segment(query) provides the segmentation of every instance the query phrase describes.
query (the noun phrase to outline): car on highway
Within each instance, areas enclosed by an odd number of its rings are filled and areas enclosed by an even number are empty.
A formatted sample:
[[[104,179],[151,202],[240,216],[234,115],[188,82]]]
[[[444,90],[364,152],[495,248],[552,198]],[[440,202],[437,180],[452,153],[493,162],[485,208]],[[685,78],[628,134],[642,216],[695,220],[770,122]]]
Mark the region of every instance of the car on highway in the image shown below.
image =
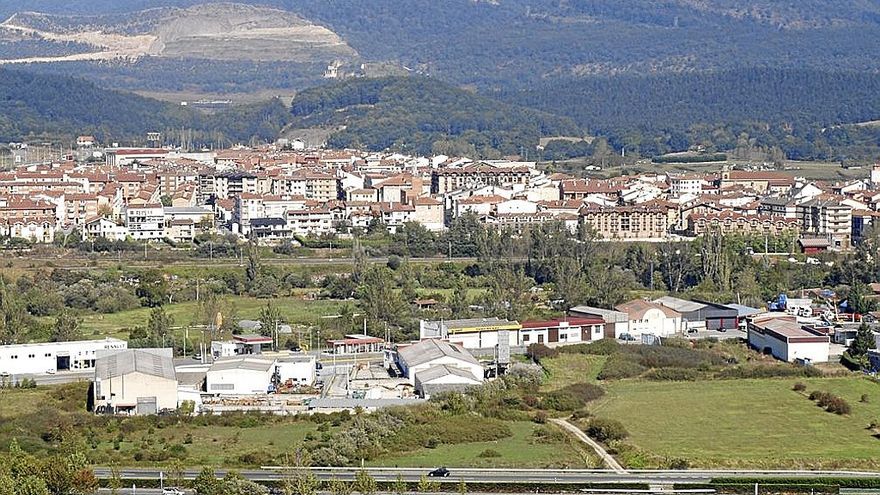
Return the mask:
[[[433,470],[428,473],[429,478],[430,477],[447,477],[450,475],[450,471],[445,467],[440,467],[438,468]]]
[[[162,490],[162,495],[185,495],[184,491],[182,489],[175,487],[164,487]]]

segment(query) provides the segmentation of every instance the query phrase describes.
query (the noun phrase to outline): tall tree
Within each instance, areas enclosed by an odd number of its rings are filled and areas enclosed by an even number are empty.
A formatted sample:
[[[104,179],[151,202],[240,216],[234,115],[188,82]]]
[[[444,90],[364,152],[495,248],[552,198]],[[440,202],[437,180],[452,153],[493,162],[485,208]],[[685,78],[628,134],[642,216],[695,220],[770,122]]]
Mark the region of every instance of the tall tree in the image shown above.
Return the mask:
[[[53,328],[52,337],[52,341],[57,342],[63,342],[79,340],[82,338],[82,332],[80,328],[81,321],[71,310],[65,309],[56,317]]]

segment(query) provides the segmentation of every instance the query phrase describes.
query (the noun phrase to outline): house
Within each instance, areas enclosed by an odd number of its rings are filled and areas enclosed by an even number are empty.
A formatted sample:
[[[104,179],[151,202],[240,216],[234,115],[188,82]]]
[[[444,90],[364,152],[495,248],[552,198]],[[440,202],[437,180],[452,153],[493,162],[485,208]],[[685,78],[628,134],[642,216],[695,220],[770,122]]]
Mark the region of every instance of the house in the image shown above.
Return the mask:
[[[214,362],[207,371],[206,380],[207,393],[215,395],[241,395],[264,394],[269,391],[275,371],[275,360],[252,356],[238,356],[234,357],[222,358]]]
[[[172,348],[162,349],[114,349],[97,351],[93,391],[94,411],[98,414],[113,414],[146,415],[178,409],[178,382],[172,357]]]
[[[639,336],[643,334],[665,337],[679,333],[681,329],[682,315],[676,311],[660,304],[640,299],[614,306],[616,310],[627,314],[629,319],[629,333],[634,336]]]
[[[460,345],[436,339],[428,339],[409,345],[398,345],[395,357],[395,363],[403,375],[414,385],[418,374],[438,366],[456,367],[469,373],[467,378],[482,381],[484,374],[483,368],[476,358]],[[425,380],[430,382],[437,372],[433,372]]]
[[[460,345],[466,349],[493,349],[503,341],[506,334],[507,344],[511,347],[521,345],[520,332],[521,326],[519,322],[496,318],[474,318],[470,319],[432,321],[424,320],[419,320],[420,340],[431,339],[442,339]]]
[[[817,254],[828,250],[831,245],[831,241],[826,238],[802,238],[797,240],[801,253],[808,255]]]
[[[796,317],[777,313],[768,313],[752,317],[748,322],[748,342],[751,347],[761,352],[772,355],[778,359],[790,362],[820,363],[829,361],[830,345],[830,339],[828,335],[810,326],[798,323]]]
[[[629,332],[629,317],[627,313],[619,311],[582,305],[573,307],[569,309],[568,313],[570,317],[599,318],[604,322],[604,334],[605,338],[618,338],[623,334]]]
[[[522,323],[522,328],[520,332],[520,345],[527,347],[534,343],[543,344],[551,347],[595,341],[604,338],[604,329],[605,323],[603,319],[598,317],[580,318],[568,317],[542,321],[527,321]]]

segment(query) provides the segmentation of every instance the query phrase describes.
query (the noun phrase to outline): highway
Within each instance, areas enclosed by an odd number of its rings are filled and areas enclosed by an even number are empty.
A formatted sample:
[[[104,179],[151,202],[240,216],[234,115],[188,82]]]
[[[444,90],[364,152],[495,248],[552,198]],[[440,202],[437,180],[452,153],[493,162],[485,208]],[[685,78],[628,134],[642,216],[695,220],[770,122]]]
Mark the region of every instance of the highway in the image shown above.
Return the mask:
[[[761,478],[769,480],[776,478],[812,478],[823,477],[846,478],[880,478],[880,472],[840,471],[743,470],[633,470],[622,473],[611,470],[552,469],[494,469],[450,468],[450,477],[438,480],[449,482],[465,481],[470,484],[588,484],[592,483],[615,484],[704,484],[715,478]],[[379,482],[394,482],[400,475],[405,481],[416,482],[432,468],[380,468],[368,467],[364,469]],[[247,479],[260,482],[283,481],[287,468],[265,467],[257,470],[242,470],[237,472]],[[320,468],[308,468],[320,479],[353,480],[360,468]],[[148,468],[121,468],[120,475],[123,480],[159,480],[161,470]],[[99,478],[106,479],[110,477],[110,468],[95,468],[95,475]],[[185,479],[193,479],[199,474],[199,470],[188,470],[184,472]],[[215,474],[219,477],[226,475],[226,470],[216,470]]]

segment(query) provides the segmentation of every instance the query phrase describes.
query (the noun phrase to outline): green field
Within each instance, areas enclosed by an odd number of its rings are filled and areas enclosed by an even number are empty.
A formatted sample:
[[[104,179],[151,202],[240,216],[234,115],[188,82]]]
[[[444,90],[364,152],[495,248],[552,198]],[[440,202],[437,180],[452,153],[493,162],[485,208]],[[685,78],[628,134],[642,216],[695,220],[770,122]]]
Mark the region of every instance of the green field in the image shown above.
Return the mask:
[[[547,391],[553,391],[577,383],[595,382],[608,356],[576,354],[561,354],[554,358],[542,359],[541,364],[551,377],[543,383],[542,390]]]
[[[608,384],[606,396],[595,403],[590,409],[596,416],[621,420],[630,433],[629,443],[655,456],[685,458],[694,466],[765,467],[810,467],[872,469],[880,468],[880,442],[867,427],[871,421],[880,418],[880,384],[860,377],[798,380],[807,384],[807,391],[820,390],[829,391],[846,399],[852,407],[852,415],[841,416],[826,412],[807,399],[805,395],[792,390],[795,379],[731,380],[695,382],[658,382],[624,381]],[[869,403],[859,402],[862,394],[868,394]]]
[[[416,451],[398,455],[387,455],[370,464],[378,466],[421,467],[435,466],[488,468],[499,467],[530,467],[534,468],[555,467],[588,468],[597,466],[598,461],[594,454],[582,448],[581,444],[566,435],[560,435],[551,442],[539,443],[533,438],[533,433],[539,425],[529,422],[509,422],[513,435],[500,441],[467,443],[451,445],[441,445],[433,449],[424,448]],[[481,457],[480,454],[488,449],[494,450],[501,455],[498,457]]]
[[[151,308],[140,308],[111,314],[89,314],[82,317],[81,327],[85,336],[90,338],[108,336],[126,339],[128,335],[128,330],[136,326],[145,326],[149,318]],[[307,300],[297,297],[272,298],[272,305],[278,308],[286,321],[293,325],[313,326],[318,324],[322,317],[338,314],[339,310],[345,302],[334,300]],[[256,319],[269,300],[240,296],[222,297],[226,309],[233,305],[237,319]],[[175,327],[183,327],[191,324],[198,307],[198,302],[190,301],[183,303],[164,305],[166,312],[173,317]],[[190,339],[198,338],[198,332],[190,332]],[[177,332],[182,334],[183,330]]]

